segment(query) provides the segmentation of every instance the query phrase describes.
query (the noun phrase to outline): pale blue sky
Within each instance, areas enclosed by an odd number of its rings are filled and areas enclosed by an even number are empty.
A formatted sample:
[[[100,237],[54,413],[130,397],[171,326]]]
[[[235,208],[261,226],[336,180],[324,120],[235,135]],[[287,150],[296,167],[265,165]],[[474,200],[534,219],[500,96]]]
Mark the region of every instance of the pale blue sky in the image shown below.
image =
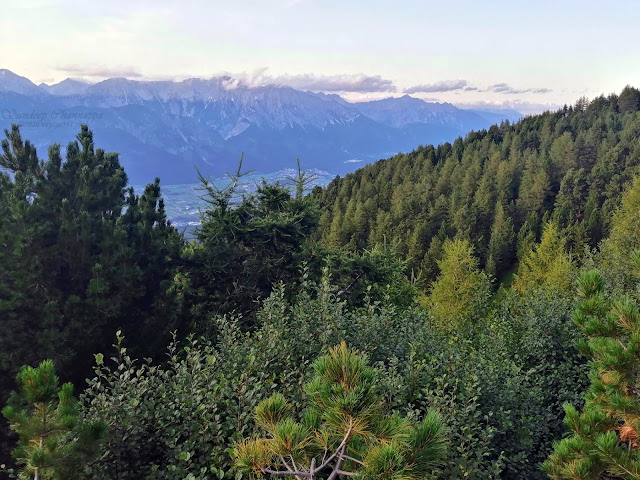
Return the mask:
[[[420,98],[464,104],[501,104],[535,112],[547,105],[571,104],[579,97],[619,91],[627,84],[640,85],[640,1],[450,1],[444,2],[395,0],[212,0],[171,2],[164,0],[117,0],[93,2],[85,0],[4,0],[0,20],[1,68],[7,68],[36,82],[52,83],[70,77],[96,81],[112,76],[125,76],[135,79],[180,79],[229,73],[245,82],[255,84],[275,82],[305,89],[332,91],[354,101],[403,94],[408,90]]]

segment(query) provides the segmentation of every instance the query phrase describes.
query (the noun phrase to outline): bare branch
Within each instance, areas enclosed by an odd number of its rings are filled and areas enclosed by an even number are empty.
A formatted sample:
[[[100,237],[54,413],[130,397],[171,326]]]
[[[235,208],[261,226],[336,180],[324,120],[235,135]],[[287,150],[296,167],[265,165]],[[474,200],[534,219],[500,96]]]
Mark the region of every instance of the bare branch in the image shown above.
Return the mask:
[[[347,446],[345,442],[340,451],[339,451],[339,455],[337,463],[333,471],[330,475],[327,480],[334,480],[338,477],[339,473],[341,470],[341,466],[344,460],[343,454],[344,456]]]
[[[347,455],[343,455],[343,458],[346,460],[351,461],[360,465],[362,466],[366,465],[361,461]]]
[[[353,428],[353,419],[350,419],[350,424],[348,429],[341,443],[336,450],[322,465],[318,467],[316,471],[321,471],[328,466],[331,461],[342,452],[343,455],[346,445],[350,438]]]
[[[263,473],[267,473],[272,475],[281,476],[300,476],[308,478],[312,478],[312,474],[309,472],[284,471],[277,471],[265,468],[261,470]]]
[[[292,455],[289,456],[289,457],[293,466],[293,470],[298,470],[298,468]],[[295,477],[299,480],[301,480],[299,476],[297,476]]]
[[[336,471],[338,475],[347,476],[356,476],[357,474],[358,473],[352,472],[348,472],[341,470],[336,470]]]

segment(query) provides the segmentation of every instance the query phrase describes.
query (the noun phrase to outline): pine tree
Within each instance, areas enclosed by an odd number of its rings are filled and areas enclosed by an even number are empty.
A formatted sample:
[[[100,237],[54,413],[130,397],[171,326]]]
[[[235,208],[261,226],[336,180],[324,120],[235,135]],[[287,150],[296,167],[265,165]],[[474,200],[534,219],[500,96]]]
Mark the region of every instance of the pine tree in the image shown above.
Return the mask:
[[[324,478],[331,480],[347,476],[370,480],[397,479],[423,479],[432,478],[445,453],[444,428],[440,417],[433,411],[429,412],[423,421],[415,425],[403,418],[386,413],[376,388],[375,370],[367,365],[365,359],[352,351],[343,342],[314,363],[314,376],[306,386],[308,405],[297,422],[294,417],[292,405],[280,394],[276,394],[259,404],[255,411],[256,424],[267,433],[265,437],[246,439],[236,443],[233,455],[239,472],[259,477],[266,476],[318,480]]]
[[[580,276],[578,292],[582,298],[574,319],[588,337],[579,345],[591,361],[591,385],[586,397],[586,402],[581,412],[568,403],[564,406],[566,414],[565,423],[571,435],[556,444],[553,452],[543,466],[552,479],[588,480],[623,479],[640,479],[640,398],[638,388],[638,372],[640,368],[640,312],[637,304],[625,296],[611,301],[605,296],[603,276],[597,271],[589,271]],[[640,251],[633,255],[637,265],[640,258]]]
[[[0,166],[13,173],[3,194],[9,214],[3,220],[0,236],[6,238],[6,249],[0,249],[0,311],[7,334],[0,336],[0,369],[10,378],[24,365],[51,358],[63,369],[66,378],[79,382],[88,374],[88,360],[94,352],[106,347],[111,329],[124,326],[131,336],[146,339],[138,343],[139,353],[149,357],[155,353],[145,347],[159,340],[163,345],[168,338],[158,338],[176,328],[176,309],[168,292],[174,273],[174,263],[180,254],[181,238],[165,219],[158,181],[146,189],[141,198],[126,188],[127,178],[116,154],[95,148],[92,132],[83,125],[76,140],[68,145],[64,162],[58,144],[50,147],[47,161],[39,161],[34,146],[21,138],[19,128],[14,125],[3,142]]]
[[[97,444],[104,431],[104,425],[100,423],[82,423],[79,410],[73,395],[73,387],[69,382],[60,387],[52,360],[45,360],[36,368],[24,367],[17,376],[21,391],[12,395],[8,406],[3,409],[2,414],[10,421],[10,427],[18,436],[18,446],[12,453],[20,466],[20,478],[39,480],[63,480],[82,478],[82,468],[84,463],[97,454]]]

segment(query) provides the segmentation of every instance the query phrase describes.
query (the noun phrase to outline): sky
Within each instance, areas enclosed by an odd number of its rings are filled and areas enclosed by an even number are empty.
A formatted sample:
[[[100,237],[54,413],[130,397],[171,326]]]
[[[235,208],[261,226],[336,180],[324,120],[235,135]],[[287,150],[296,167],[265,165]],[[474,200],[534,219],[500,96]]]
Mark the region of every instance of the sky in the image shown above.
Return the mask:
[[[0,66],[37,82],[55,83],[68,77],[93,82],[112,77],[125,77],[136,80],[204,78],[226,74],[247,85],[280,84],[302,89],[340,94],[352,102],[409,94],[429,101],[450,102],[463,107],[494,106],[515,108],[527,114],[575,102],[578,98],[618,92],[628,84],[640,87],[640,1],[506,0],[467,1],[349,0],[118,0],[98,1],[76,0],[4,0],[0,22]]]

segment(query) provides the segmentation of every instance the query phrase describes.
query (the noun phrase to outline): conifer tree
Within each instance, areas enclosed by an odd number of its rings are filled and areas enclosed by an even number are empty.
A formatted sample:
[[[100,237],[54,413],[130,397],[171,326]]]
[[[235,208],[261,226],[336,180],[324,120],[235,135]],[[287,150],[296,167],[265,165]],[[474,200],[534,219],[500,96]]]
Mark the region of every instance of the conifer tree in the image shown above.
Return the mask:
[[[428,301],[430,311],[439,327],[446,331],[452,331],[459,327],[461,323],[471,320],[481,314],[490,294],[490,283],[485,273],[480,271],[477,258],[473,257],[473,248],[468,240],[457,238],[453,240],[445,240],[443,247],[443,258],[437,262],[441,272],[431,287],[431,291]]]
[[[0,371],[10,378],[24,365],[50,358],[62,367],[67,379],[81,381],[89,372],[85,369],[92,354],[106,346],[107,330],[123,326],[132,336],[146,339],[138,342],[139,352],[147,356],[155,353],[146,348],[165,333],[176,328],[176,309],[168,291],[174,275],[174,263],[180,254],[181,237],[166,219],[157,181],[139,197],[126,187],[127,178],[116,154],[95,147],[92,133],[84,124],[74,142],[69,143],[63,162],[59,145],[50,146],[48,161],[40,161],[32,144],[22,139],[18,126],[14,124],[2,144],[0,166],[14,174],[7,182],[5,196],[9,215],[3,219],[0,237],[6,237],[6,249],[0,249],[0,314],[7,334],[0,336]]]
[[[500,275],[513,259],[513,241],[515,236],[512,219],[506,213],[502,203],[497,203],[495,209],[493,226],[492,226],[488,249],[487,264],[486,269],[488,273],[495,275]]]
[[[551,186],[549,176],[546,169],[538,159],[530,159],[529,164],[524,171],[519,191],[518,206],[520,210],[524,214],[529,214],[534,213],[539,215],[543,215],[545,210],[545,202]]]
[[[601,259],[602,269],[606,277],[611,279],[618,287],[628,288],[634,284],[633,267],[628,253],[640,248],[640,214],[640,177],[636,177],[623,196],[621,205],[616,211],[612,220],[610,236],[602,242],[601,251]]]
[[[421,264],[422,270],[426,277],[427,278],[435,278],[438,271],[438,261],[442,258],[443,252],[443,245],[447,238],[446,227],[445,222],[442,222],[438,231],[437,235],[431,238],[428,249],[423,258]]]
[[[401,252],[412,251],[412,268],[426,258],[419,275],[433,281],[436,271],[428,237],[423,243],[421,251],[416,251],[417,242],[410,242],[415,219],[424,218],[431,238],[444,221],[448,235],[469,238],[482,265],[490,270],[496,261],[487,250],[497,202],[503,204],[516,232],[522,232],[518,239],[518,261],[524,258],[533,242],[539,240],[545,214],[565,230],[568,246],[581,254],[585,246],[595,247],[606,233],[611,214],[618,207],[621,192],[640,164],[640,118],[634,114],[640,107],[638,90],[627,87],[620,96],[599,97],[590,102],[583,98],[574,106],[524,119],[512,125],[506,122],[487,131],[472,132],[452,145],[447,143],[436,148],[428,146],[372,164],[342,178],[336,178],[319,196],[325,207],[336,206],[322,221],[323,241],[327,243],[329,227],[333,224],[332,247],[364,248],[353,236],[353,220],[360,204],[370,202],[377,210],[365,208],[365,215],[357,215],[356,230],[369,232],[369,249],[384,238],[395,240]],[[505,270],[515,266],[516,258],[512,257]]]
[[[315,480],[352,477],[364,480],[403,480],[435,478],[436,469],[442,460],[446,451],[443,422],[435,412],[429,412],[423,421],[415,425],[403,418],[386,413],[376,388],[375,370],[368,366],[364,358],[351,351],[343,342],[314,363],[314,377],[306,386],[308,405],[297,422],[293,414],[293,406],[280,394],[276,394],[259,404],[255,411],[256,424],[266,432],[266,436],[242,440],[235,445],[234,458],[239,472],[259,477],[266,476]]]
[[[540,288],[550,288],[567,294],[571,288],[571,281],[570,276],[573,264],[569,255],[565,252],[566,240],[561,234],[557,226],[549,221],[544,228],[541,240],[522,260],[513,284],[513,288],[521,292],[531,291]]]
[[[618,101],[618,106],[621,113],[632,113],[640,110],[640,91],[637,89],[627,85],[623,90],[620,95]]]
[[[637,304],[627,297],[610,300],[605,296],[603,276],[597,271],[584,272],[579,281],[578,294],[582,297],[575,315],[575,321],[588,337],[578,344],[590,359],[591,385],[586,396],[586,402],[581,412],[568,403],[564,406],[566,414],[565,423],[571,435],[555,445],[554,451],[543,466],[552,479],[589,480],[622,479],[640,479],[640,397],[638,387],[638,372],[640,368],[640,312]],[[637,273],[640,253],[633,254]]]
[[[301,200],[305,194],[316,180],[318,178],[316,174],[310,173],[302,170],[299,159],[296,159],[297,167],[297,172],[295,176],[291,175],[286,177],[295,187],[295,197],[297,200]]]
[[[418,274],[420,267],[420,263],[424,256],[425,244],[429,238],[428,226],[426,222],[423,218],[415,219],[415,223],[408,241],[407,250],[407,255],[409,262],[409,271]]]
[[[342,212],[339,208],[334,208],[334,213],[329,229],[327,237],[327,245],[332,248],[337,249],[344,245],[345,236],[343,232],[343,217]]]
[[[378,244],[383,244],[388,238],[391,231],[392,222],[390,214],[383,210],[378,210],[377,214],[375,217],[375,222],[370,231],[368,241],[369,248],[371,248]],[[335,242],[332,243],[335,247]]]
[[[52,360],[44,360],[37,368],[25,367],[19,373],[20,392],[14,392],[7,407],[1,412],[10,421],[10,427],[18,436],[18,447],[11,453],[20,465],[19,478],[39,480],[63,480],[82,478],[82,465],[98,453],[97,444],[104,430],[104,425],[97,423],[86,424],[82,422],[79,410],[73,395],[73,386],[68,382],[60,387]]]
[[[286,282],[295,276],[303,254],[303,243],[317,225],[319,213],[315,203],[310,197],[295,198],[289,189],[279,184],[270,184],[263,180],[252,193],[243,190],[243,178],[248,172],[243,172],[241,160],[237,171],[229,176],[230,183],[222,188],[217,187],[210,179],[200,176],[203,192],[202,198],[206,206],[201,212],[201,224],[196,233],[197,242],[187,252],[189,286],[187,290],[191,304],[200,311],[227,313],[233,310],[248,317],[256,310],[257,300],[268,296],[274,283]],[[301,171],[296,179],[301,185],[296,190],[304,189],[306,176]],[[199,313],[192,316],[194,322],[198,321]]]
[[[517,260],[522,261],[534,247],[536,242],[536,234],[535,227],[540,218],[535,213],[531,213],[521,227],[517,235],[516,247],[517,249]]]
[[[572,136],[569,132],[565,132],[564,134],[555,139],[550,148],[550,153],[551,167],[549,170],[551,178],[551,183],[554,189],[558,188],[563,177],[568,170],[577,166],[577,153]]]

